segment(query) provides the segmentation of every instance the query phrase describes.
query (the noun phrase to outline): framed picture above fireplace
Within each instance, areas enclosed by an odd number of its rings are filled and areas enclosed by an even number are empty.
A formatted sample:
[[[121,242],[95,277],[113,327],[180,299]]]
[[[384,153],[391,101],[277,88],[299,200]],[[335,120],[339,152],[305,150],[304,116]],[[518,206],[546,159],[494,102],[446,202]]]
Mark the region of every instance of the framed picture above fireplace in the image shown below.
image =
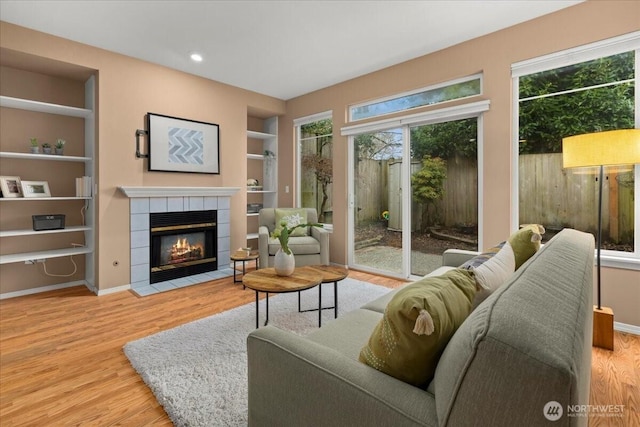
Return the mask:
[[[147,119],[149,166],[149,171],[161,171],[195,173],[219,174],[219,126],[216,124],[167,116],[148,112]]]

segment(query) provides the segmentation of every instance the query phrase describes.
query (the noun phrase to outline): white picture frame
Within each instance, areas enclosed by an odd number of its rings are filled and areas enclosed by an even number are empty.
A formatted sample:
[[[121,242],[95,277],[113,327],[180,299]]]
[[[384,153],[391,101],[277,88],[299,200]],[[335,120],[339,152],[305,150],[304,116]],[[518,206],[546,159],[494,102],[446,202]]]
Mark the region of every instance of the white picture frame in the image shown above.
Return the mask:
[[[0,176],[0,189],[2,192],[2,197],[7,198],[19,198],[23,197],[20,177],[14,176]]]
[[[24,198],[40,198],[51,197],[49,186],[47,181],[21,181],[22,193]]]

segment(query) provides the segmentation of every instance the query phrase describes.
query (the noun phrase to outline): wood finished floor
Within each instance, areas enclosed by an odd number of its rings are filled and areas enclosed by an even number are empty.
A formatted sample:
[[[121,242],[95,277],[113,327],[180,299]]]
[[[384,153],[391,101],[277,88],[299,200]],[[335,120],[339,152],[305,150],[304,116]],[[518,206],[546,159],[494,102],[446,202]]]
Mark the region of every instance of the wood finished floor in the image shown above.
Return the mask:
[[[171,422],[150,391],[130,365],[122,350],[127,342],[254,301],[255,294],[228,278],[142,298],[126,292],[97,297],[82,286],[0,301],[0,423],[3,427],[16,426],[172,426]],[[623,418],[590,418],[590,426],[640,426],[640,337],[615,332],[615,352],[593,348],[592,384],[590,400],[591,405],[625,405]],[[398,280],[352,271],[349,277],[393,288],[403,284]]]

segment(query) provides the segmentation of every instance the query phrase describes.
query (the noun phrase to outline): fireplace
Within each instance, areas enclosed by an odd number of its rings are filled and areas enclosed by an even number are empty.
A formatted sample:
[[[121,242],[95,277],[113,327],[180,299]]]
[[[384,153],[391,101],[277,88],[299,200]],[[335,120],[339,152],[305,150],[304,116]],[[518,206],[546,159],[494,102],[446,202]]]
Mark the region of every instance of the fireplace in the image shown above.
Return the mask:
[[[217,270],[217,210],[203,210],[198,211],[150,213],[150,284]]]

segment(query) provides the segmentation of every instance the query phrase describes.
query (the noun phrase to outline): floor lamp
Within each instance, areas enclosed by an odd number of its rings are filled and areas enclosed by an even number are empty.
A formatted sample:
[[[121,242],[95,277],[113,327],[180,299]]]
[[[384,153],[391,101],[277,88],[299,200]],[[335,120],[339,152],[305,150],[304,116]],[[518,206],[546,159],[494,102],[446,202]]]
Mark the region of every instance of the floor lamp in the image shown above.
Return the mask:
[[[599,181],[597,247],[597,306],[594,306],[593,341],[594,346],[613,350],[613,311],[608,307],[601,307],[601,256],[602,232],[602,194],[603,190],[604,166],[619,165],[627,165],[640,163],[640,129],[625,129],[585,134],[564,138],[562,142],[563,168],[594,167],[599,167]]]

